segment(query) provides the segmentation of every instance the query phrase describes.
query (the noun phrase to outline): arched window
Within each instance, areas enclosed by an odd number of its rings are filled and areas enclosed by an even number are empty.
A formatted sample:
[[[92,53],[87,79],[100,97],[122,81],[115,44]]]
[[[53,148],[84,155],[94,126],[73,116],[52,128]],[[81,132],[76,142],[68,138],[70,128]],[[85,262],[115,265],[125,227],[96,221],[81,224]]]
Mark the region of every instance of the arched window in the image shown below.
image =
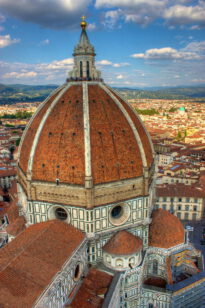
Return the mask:
[[[135,258],[133,257],[132,256],[129,260],[129,267],[132,268],[134,267],[135,263]]]
[[[80,61],[80,77],[83,77],[83,70],[82,61]]]
[[[90,70],[89,65],[89,61],[87,61],[87,67],[86,65],[87,74],[87,78],[91,77],[90,76]]]
[[[111,260],[110,256],[107,255],[106,258],[107,263],[111,264]]]
[[[123,265],[123,260],[121,259],[117,259],[116,262],[116,266],[118,267],[122,267]]]
[[[153,274],[158,274],[158,262],[159,261],[155,260],[153,262]]]

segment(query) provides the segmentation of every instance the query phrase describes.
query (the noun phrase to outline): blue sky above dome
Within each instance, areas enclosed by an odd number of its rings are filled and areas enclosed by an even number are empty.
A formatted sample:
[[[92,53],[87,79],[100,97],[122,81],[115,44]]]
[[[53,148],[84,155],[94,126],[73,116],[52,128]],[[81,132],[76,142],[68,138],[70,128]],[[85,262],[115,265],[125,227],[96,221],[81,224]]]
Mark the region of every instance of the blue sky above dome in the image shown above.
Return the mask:
[[[97,67],[101,70],[106,82],[114,86],[139,87],[191,85],[205,84],[205,75],[204,71],[205,59],[205,1],[176,0],[89,0],[80,0],[76,1],[68,0],[0,0],[0,52],[1,56],[0,69],[0,83],[51,84],[60,84],[65,81],[68,72],[72,67],[72,52],[80,37],[80,17],[85,14],[89,23],[87,31],[91,42],[95,46]]]

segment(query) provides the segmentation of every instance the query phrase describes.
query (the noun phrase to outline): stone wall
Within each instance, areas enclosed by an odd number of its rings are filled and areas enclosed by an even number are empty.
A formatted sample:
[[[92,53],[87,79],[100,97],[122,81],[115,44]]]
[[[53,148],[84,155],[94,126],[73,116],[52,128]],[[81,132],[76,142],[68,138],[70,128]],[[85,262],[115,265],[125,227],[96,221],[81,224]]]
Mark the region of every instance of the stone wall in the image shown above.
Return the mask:
[[[61,271],[57,273],[54,279],[50,285],[49,285],[45,291],[39,298],[33,308],[59,308],[63,307],[67,302],[71,301],[79,287],[81,282],[82,277],[84,277],[87,272],[87,260],[86,243],[86,239],[82,244],[74,253],[71,257],[64,265]]]

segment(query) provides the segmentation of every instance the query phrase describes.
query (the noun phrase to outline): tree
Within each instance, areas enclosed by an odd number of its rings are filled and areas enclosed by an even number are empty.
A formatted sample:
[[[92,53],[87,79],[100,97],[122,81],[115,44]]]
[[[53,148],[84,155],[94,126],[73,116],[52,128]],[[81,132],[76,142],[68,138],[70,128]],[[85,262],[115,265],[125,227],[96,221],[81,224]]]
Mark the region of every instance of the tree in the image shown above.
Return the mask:
[[[177,135],[177,139],[180,140],[182,139],[182,135],[180,131],[178,131]]]

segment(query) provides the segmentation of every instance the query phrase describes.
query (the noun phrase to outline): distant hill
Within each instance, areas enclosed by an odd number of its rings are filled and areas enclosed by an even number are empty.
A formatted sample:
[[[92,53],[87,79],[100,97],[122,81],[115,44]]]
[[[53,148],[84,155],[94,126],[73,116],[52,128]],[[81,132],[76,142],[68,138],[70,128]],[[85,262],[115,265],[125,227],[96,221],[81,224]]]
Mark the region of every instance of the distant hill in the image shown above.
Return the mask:
[[[205,86],[200,86],[202,87],[179,87],[169,88],[153,89],[139,89],[119,88],[115,88],[118,90],[123,94],[126,99],[139,98],[146,99],[190,99],[190,98],[194,99],[201,98],[205,98]]]
[[[6,85],[0,84],[0,105],[5,104],[11,104],[19,102],[27,102],[42,101],[54,90],[58,87],[57,85],[53,85],[37,86],[16,84],[12,85]]]
[[[145,98],[152,99],[198,99],[205,98],[205,86],[199,86],[197,87],[186,87],[164,88],[137,89],[123,88],[114,88],[117,90],[127,99],[137,98],[140,99],[140,98],[145,99]],[[19,84],[9,85],[0,84],[0,105],[5,104],[11,104],[19,102],[27,102],[42,101],[54,90],[59,86],[56,85],[45,85],[41,86],[35,85],[23,85]]]

